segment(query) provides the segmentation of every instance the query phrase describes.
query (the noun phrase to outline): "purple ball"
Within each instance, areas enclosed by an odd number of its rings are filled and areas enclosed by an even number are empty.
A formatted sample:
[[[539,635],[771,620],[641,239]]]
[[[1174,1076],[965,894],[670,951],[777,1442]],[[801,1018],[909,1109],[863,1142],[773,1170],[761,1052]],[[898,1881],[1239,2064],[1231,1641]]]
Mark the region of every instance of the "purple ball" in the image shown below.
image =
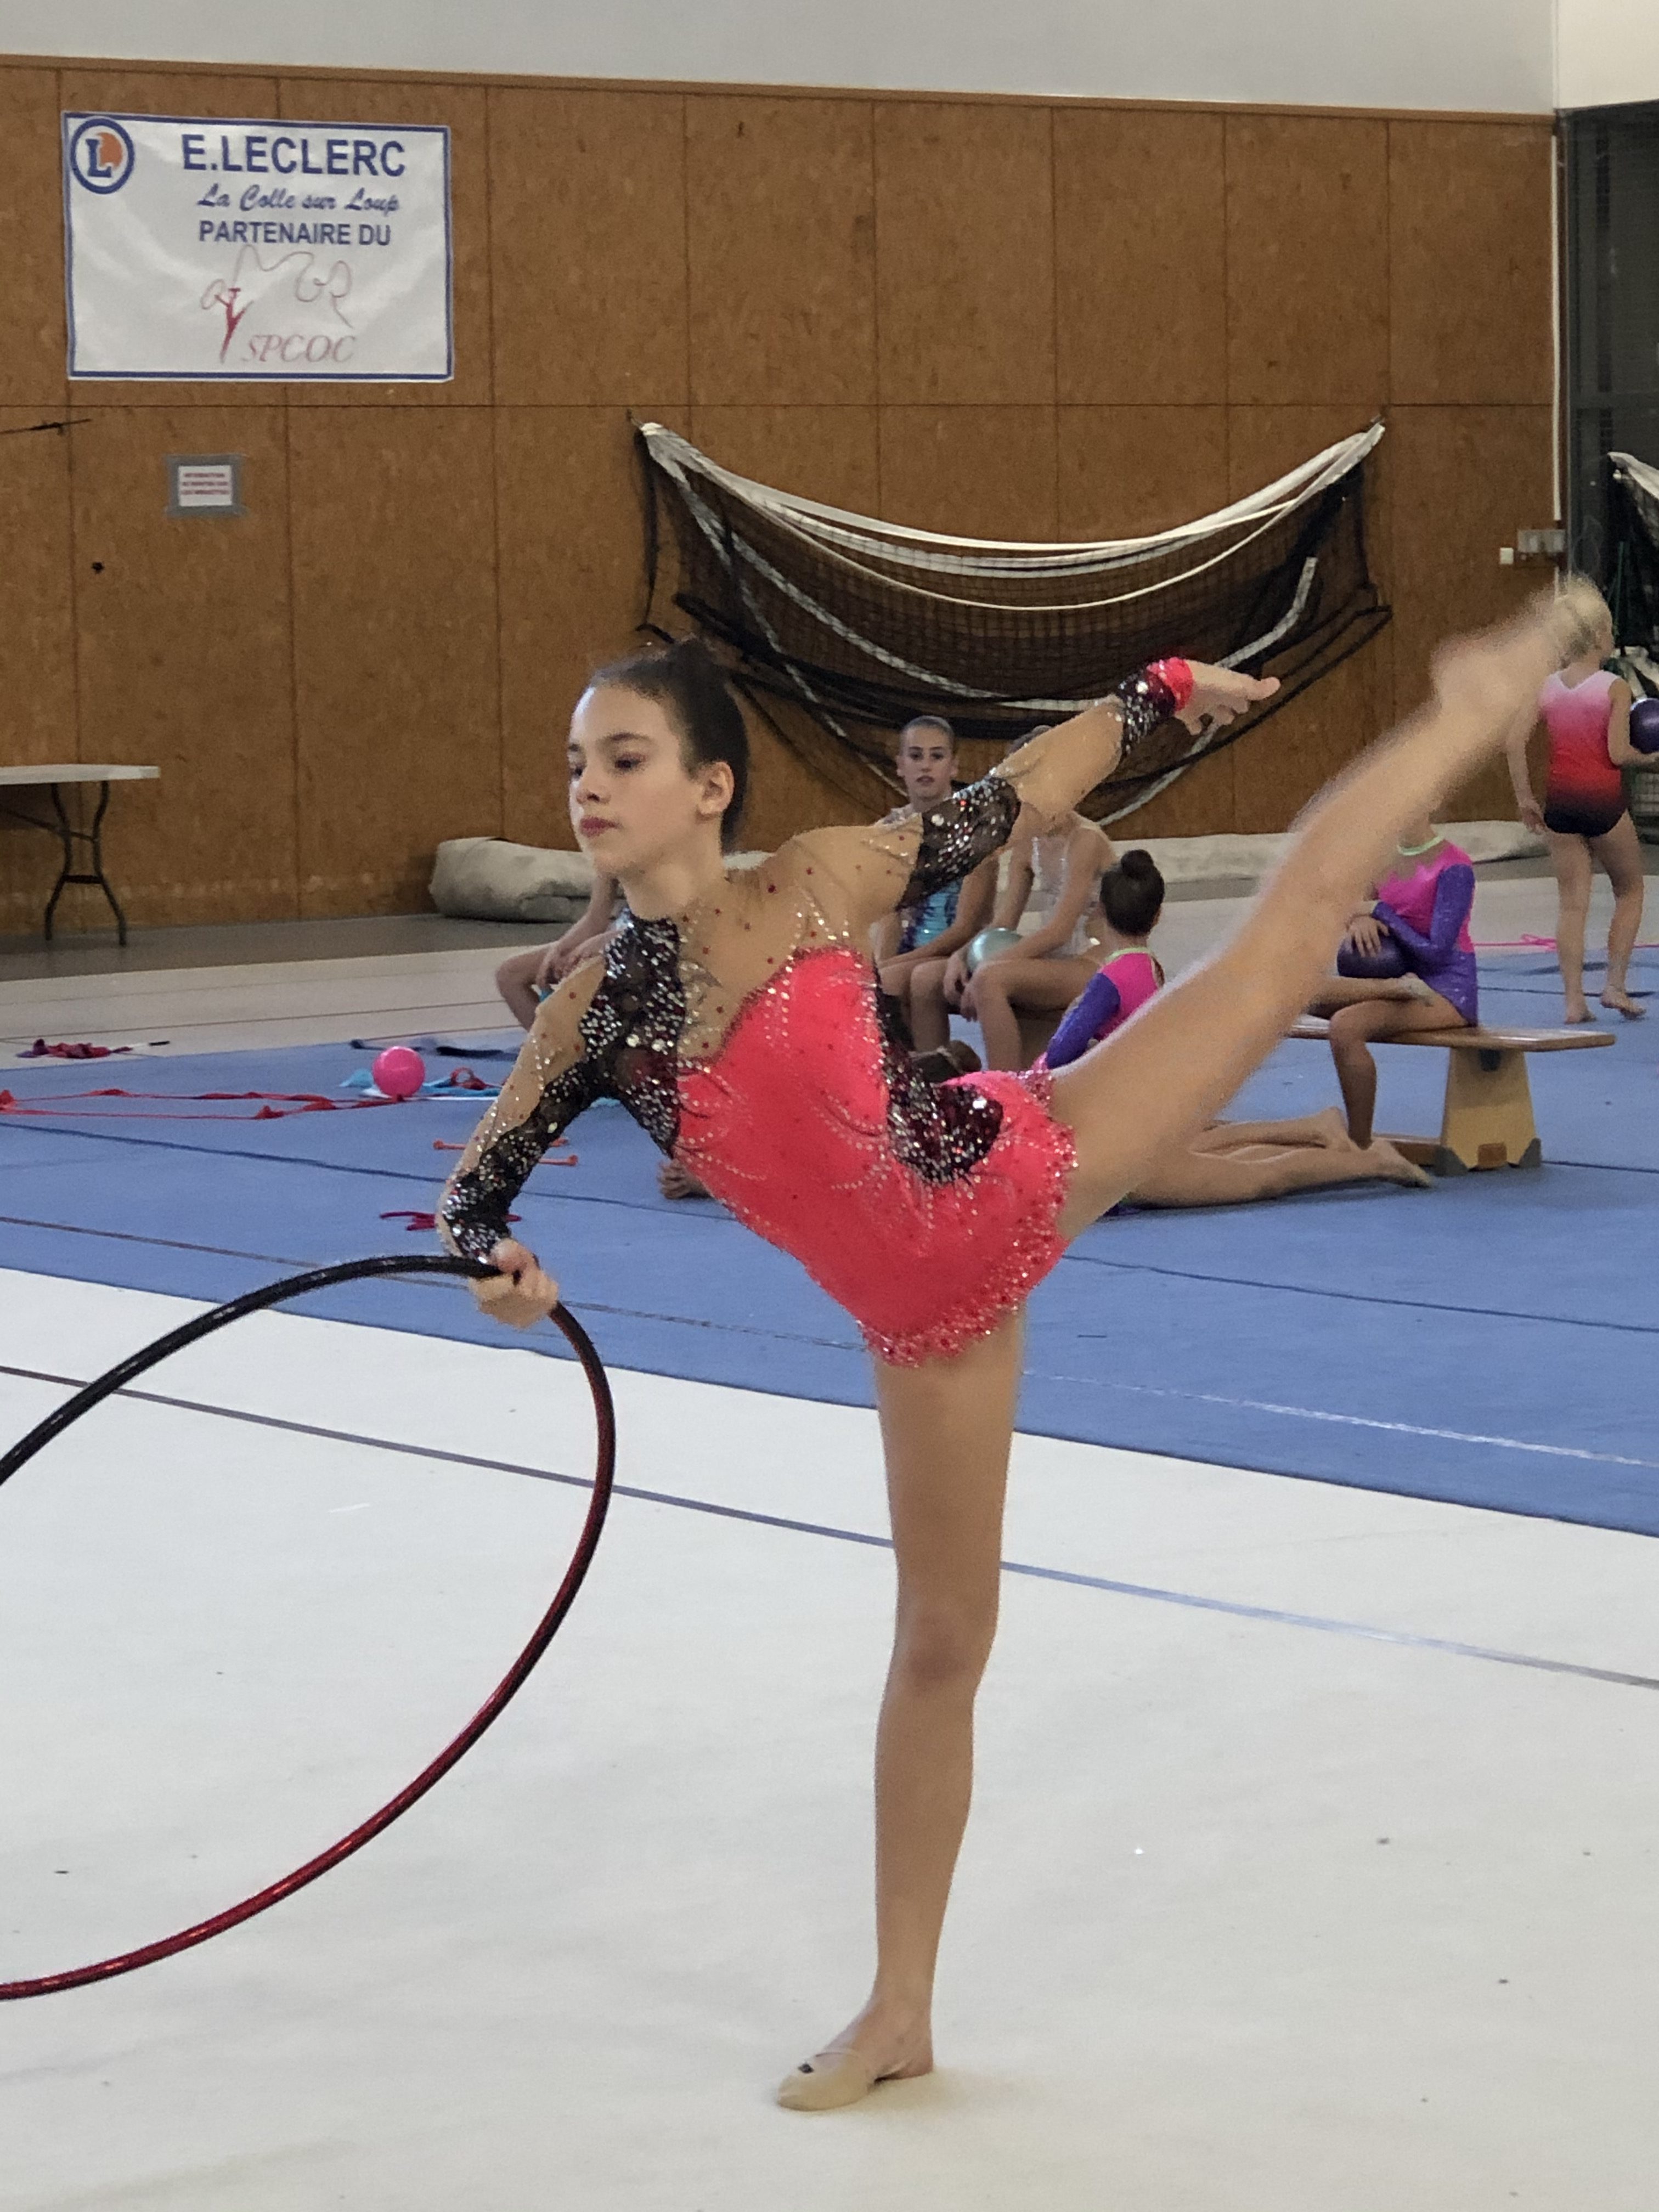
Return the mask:
[[[1634,750],[1645,755],[1659,753],[1659,696],[1634,701],[1630,713],[1630,738]]]

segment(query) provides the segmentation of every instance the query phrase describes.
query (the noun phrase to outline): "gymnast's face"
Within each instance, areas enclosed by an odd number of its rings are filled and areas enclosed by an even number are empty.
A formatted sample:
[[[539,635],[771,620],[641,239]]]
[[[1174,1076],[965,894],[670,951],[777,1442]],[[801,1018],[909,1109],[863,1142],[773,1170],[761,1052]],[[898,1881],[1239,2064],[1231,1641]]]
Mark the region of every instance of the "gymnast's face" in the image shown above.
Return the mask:
[[[897,755],[898,775],[912,805],[925,806],[949,793],[955,762],[953,747],[942,732],[925,727],[907,729],[902,735]]]
[[[724,762],[688,766],[684,742],[660,703],[621,686],[607,685],[586,690],[573,715],[568,741],[568,799],[571,821],[581,850],[621,879],[694,853],[712,837],[718,848],[721,820],[733,793],[732,771]]]

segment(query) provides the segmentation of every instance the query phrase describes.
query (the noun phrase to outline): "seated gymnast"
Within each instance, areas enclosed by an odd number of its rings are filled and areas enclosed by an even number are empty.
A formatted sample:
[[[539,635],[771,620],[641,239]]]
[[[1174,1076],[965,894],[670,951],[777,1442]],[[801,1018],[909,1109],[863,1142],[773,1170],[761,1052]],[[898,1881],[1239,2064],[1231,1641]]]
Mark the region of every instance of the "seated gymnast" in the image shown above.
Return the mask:
[[[596,866],[592,890],[585,910],[556,941],[511,956],[498,967],[495,978],[498,991],[522,1029],[531,1028],[540,1001],[570,974],[579,961],[591,952],[597,953],[607,939],[615,921],[620,895],[615,878]]]
[[[622,882],[628,907],[601,959],[582,963],[540,1007],[513,1073],[471,1139],[438,1206],[448,1245],[485,1266],[474,1295],[498,1321],[527,1328],[554,1310],[560,1286],[507,1227],[509,1208],[548,1145],[597,1098],[618,1097],[664,1152],[685,1162],[744,1223],[795,1257],[860,1325],[873,1359],[897,1575],[894,1641],[876,1743],[875,1972],[867,2001],[779,2087],[792,2109],[829,2110],[933,2068],[932,2000],[938,1948],[970,1797],[974,1701],[997,1623],[1005,1486],[1020,1376],[1022,1306],[1073,1238],[1140,1184],[1158,1158],[1206,1126],[1275,1046],[1328,969],[1360,895],[1414,823],[1500,750],[1506,727],[1552,672],[1583,648],[1578,597],[1571,586],[1501,630],[1438,656],[1433,700],[1310,808],[1285,859],[1231,939],[1066,1067],[926,1084],[881,1030],[867,943],[879,917],[967,874],[1026,823],[1060,823],[1158,723],[1177,714],[1194,730],[1227,723],[1277,688],[1236,672],[1167,659],[1127,675],[1111,694],[973,785],[889,828],[822,830],[795,837],[752,873],[727,872],[722,853],[744,796],[748,746],[742,714],[715,662],[696,643],[625,660],[598,674],[577,705],[568,738],[569,807],[581,846]]]
[[[1390,872],[1375,886],[1375,899],[1353,913],[1337,960],[1337,975],[1317,991],[1308,1010],[1329,1016],[1329,1041],[1352,1142],[1363,1149],[1372,1145],[1377,1071],[1368,1044],[1407,1035],[1478,1023],[1477,963],[1469,927],[1476,881],[1468,855],[1442,836],[1425,816],[1411,823],[1394,850]]]
[[[961,881],[945,885],[920,902],[882,918],[872,939],[881,988],[893,1000],[912,1047],[920,1054],[939,1056],[939,1070],[943,1074],[974,1072],[978,1060],[965,1045],[951,1046],[950,1014],[960,1000],[960,989],[947,999],[946,982],[951,957],[991,921],[998,868],[994,858],[981,862]],[[937,716],[918,716],[900,732],[896,766],[907,793],[907,806],[884,817],[889,825],[949,794],[956,780],[957,740],[950,722]]]
[[[1124,1203],[1145,1208],[1186,1208],[1252,1203],[1295,1192],[1373,1180],[1428,1188],[1432,1179],[1382,1139],[1362,1150],[1352,1141],[1342,1115],[1333,1109],[1315,1116],[1259,1122],[1216,1122],[1159,1157]],[[1103,940],[1113,947],[1096,975],[1067,1012],[1036,1066],[1051,1071],[1068,1066],[1114,1034],[1164,986],[1164,971],[1147,945],[1164,907],[1164,882],[1149,853],[1133,848],[1103,877],[1099,899]]]
[[[1100,828],[1072,809],[1058,821],[1024,830],[1011,845],[1006,877],[991,926],[1013,932],[1029,910],[1036,923],[1017,944],[985,959],[969,975],[964,952],[954,955],[944,979],[946,998],[955,997],[963,1015],[978,1022],[984,1037],[988,1063],[992,1069],[1017,1070],[1025,1063],[1019,1023],[1022,1013],[1061,1012],[1085,988],[1097,967],[1096,891],[1102,876],[1117,858],[1111,842]],[[1042,743],[1049,733],[1041,729],[1024,743]]]

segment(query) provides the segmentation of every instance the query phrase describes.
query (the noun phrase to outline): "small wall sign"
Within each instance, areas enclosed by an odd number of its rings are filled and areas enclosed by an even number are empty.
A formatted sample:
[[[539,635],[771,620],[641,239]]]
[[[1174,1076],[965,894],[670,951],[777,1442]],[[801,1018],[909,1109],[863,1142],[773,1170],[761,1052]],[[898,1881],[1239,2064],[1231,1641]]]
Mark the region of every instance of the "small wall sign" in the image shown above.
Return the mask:
[[[167,463],[169,499],[167,511],[169,516],[240,515],[246,512],[240,495],[241,455],[168,455]]]

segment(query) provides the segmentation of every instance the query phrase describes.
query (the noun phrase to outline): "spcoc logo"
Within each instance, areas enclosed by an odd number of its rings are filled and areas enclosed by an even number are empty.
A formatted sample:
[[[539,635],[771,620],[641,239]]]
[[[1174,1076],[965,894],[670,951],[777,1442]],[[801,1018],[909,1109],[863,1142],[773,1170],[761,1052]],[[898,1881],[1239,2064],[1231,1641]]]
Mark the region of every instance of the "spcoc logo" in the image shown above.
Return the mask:
[[[347,332],[332,336],[324,334],[256,332],[246,336],[246,357],[262,366],[304,364],[342,366],[349,362],[356,344],[356,334]]]
[[[136,156],[132,142],[124,126],[113,118],[105,117],[83,119],[71,136],[68,151],[69,166],[78,184],[98,194],[111,194],[124,186],[132,173]]]

